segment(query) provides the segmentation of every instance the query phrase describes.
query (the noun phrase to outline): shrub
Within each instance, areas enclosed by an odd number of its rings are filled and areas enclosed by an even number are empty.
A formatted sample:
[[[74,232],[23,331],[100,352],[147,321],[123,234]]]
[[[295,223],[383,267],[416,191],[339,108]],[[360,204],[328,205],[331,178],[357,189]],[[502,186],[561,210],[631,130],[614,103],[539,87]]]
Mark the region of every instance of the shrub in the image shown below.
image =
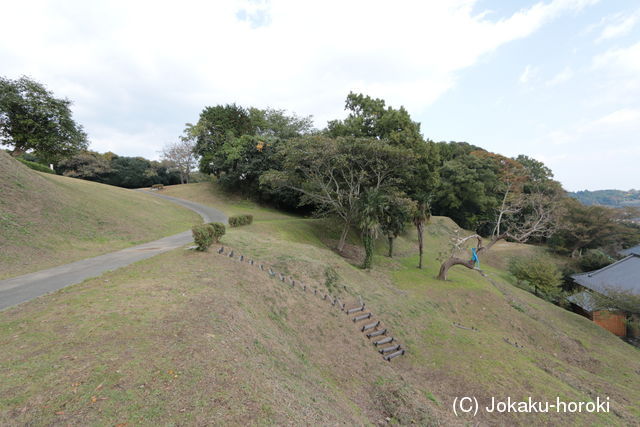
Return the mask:
[[[330,294],[334,294],[336,291],[339,281],[340,281],[340,277],[336,270],[332,266],[327,266],[324,271],[325,279],[325,285],[329,293]]]
[[[219,222],[215,222],[206,224],[212,227],[212,237],[216,243],[218,243],[220,239],[226,232],[226,230],[225,225]]]
[[[606,266],[616,261],[608,255],[602,251],[598,249],[589,249],[578,261],[580,268],[584,271],[590,271],[597,270]]]
[[[252,223],[253,219],[253,215],[248,214],[244,214],[242,215],[238,215],[230,217],[229,218],[228,220],[230,227],[236,227],[244,225],[248,225]]]
[[[196,249],[200,251],[206,251],[212,244],[214,240],[214,227],[209,224],[201,224],[193,227],[192,230],[193,237],[196,244]]]
[[[55,174],[55,172],[48,167],[42,164],[22,159],[23,158],[18,158],[16,159],[30,168],[37,171],[46,173]]]
[[[562,282],[562,274],[553,261],[546,257],[542,256],[536,256],[534,257],[517,257],[510,260],[509,267],[509,271],[515,276],[518,281],[526,283],[533,288],[534,293],[547,299],[556,299],[560,291],[559,288]]]

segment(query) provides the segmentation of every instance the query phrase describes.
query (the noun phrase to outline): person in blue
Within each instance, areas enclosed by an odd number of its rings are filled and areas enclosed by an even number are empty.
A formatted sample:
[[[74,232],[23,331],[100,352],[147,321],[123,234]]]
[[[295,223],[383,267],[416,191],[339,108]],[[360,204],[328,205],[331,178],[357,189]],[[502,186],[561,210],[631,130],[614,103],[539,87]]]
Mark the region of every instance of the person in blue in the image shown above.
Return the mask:
[[[473,261],[475,265],[474,264],[474,268],[480,269],[480,262],[477,253],[477,248],[473,247],[471,251],[472,251],[472,260],[470,261]]]

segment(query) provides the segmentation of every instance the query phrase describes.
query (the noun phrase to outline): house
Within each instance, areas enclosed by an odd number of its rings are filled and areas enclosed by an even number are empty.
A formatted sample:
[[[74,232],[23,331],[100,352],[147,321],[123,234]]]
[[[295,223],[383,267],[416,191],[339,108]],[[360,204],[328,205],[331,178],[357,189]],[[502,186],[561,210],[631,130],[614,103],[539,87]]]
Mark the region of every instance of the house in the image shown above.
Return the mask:
[[[637,314],[632,314],[619,310],[601,306],[596,294],[605,295],[610,291],[627,293],[640,296],[640,254],[630,253],[628,256],[610,265],[595,271],[572,275],[575,282],[582,287],[582,291],[567,298],[572,305],[574,311],[588,318],[600,326],[621,337],[640,338],[640,332],[637,327],[628,327],[630,320],[636,321],[640,320]]]
[[[636,245],[636,246],[623,250],[619,252],[621,255],[626,256],[635,254],[636,255],[640,255],[640,245]]]

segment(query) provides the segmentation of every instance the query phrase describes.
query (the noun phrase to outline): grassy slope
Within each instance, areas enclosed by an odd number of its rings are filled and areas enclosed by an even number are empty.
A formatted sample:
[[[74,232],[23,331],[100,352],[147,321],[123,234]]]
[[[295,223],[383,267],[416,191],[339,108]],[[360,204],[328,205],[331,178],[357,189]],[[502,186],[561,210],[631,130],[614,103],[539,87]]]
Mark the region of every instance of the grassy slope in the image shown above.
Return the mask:
[[[195,223],[201,222],[198,215],[172,203],[141,193],[87,181],[36,172],[14,160],[4,150],[0,152],[0,279],[14,276],[109,252],[186,230]]]
[[[489,397],[585,400],[610,395],[614,413],[601,415],[562,414],[478,416],[477,421],[504,424],[554,423],[630,425],[640,418],[640,352],[585,319],[540,300],[506,283],[502,269],[486,266],[496,285],[465,269],[452,269],[450,282],[435,281],[437,248],[444,245],[453,224],[447,218],[435,218],[427,230],[427,269],[416,271],[415,240],[410,233],[399,240],[397,259],[376,258],[376,270],[364,272],[326,248],[325,243],[336,237],[327,232],[326,221],[293,218],[210,192],[208,183],[170,188],[167,193],[204,202],[209,199],[230,214],[249,210],[257,216],[253,226],[229,230],[224,242],[320,288],[325,266],[333,266],[352,290],[346,301],[360,293],[408,350],[409,356],[385,363],[351,322],[317,298],[296,292],[248,266],[215,254],[176,250],[1,313],[0,318],[0,423],[192,423],[290,423],[357,424],[374,423],[392,415],[403,422],[437,420],[446,424],[456,421],[450,409],[455,396],[473,395],[486,404]],[[477,332],[452,327],[452,321],[478,328]],[[538,249],[521,247],[501,249],[523,253]],[[523,344],[524,348],[512,347],[503,338]]]

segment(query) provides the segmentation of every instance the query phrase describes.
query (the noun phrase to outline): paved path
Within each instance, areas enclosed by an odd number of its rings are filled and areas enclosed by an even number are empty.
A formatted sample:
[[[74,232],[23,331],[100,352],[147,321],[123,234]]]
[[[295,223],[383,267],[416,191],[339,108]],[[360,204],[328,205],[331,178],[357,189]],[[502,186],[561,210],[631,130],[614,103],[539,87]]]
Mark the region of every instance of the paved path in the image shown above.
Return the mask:
[[[0,281],[0,310],[10,307],[73,284],[79,283],[86,279],[98,276],[107,271],[113,270],[176,248],[192,242],[191,230],[185,232],[115,252],[94,257],[48,269]],[[222,212],[214,208],[189,201],[152,192],[153,195],[166,199],[190,209],[200,214],[205,222],[227,222],[227,217]]]

